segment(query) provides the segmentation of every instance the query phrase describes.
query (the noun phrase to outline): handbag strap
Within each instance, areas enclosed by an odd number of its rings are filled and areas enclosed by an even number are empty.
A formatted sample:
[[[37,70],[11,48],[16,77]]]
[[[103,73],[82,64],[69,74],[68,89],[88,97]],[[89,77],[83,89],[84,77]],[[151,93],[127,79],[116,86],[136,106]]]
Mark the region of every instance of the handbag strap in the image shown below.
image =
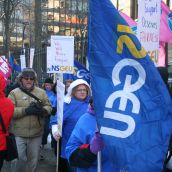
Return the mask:
[[[36,100],[38,100],[36,101],[42,104],[42,101],[37,97],[31,93],[24,89],[20,87],[21,90],[28,95]]]
[[[2,116],[0,112],[0,124],[1,122],[3,132],[6,134],[6,130],[3,119],[2,120]]]

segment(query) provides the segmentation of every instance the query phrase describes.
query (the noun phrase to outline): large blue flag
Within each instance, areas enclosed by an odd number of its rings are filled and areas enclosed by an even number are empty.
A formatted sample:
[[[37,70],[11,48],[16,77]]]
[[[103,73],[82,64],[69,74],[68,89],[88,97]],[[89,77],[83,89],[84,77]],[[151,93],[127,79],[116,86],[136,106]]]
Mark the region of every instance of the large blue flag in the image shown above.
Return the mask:
[[[90,0],[89,6],[89,51],[88,53],[91,77],[91,82],[95,107],[95,109],[97,116],[98,127],[103,137],[106,146],[108,146],[110,158],[118,172],[162,172],[163,164],[166,154],[170,136],[172,132],[172,102],[167,89],[153,63],[138,40],[131,29],[123,19],[110,1],[111,0]]]
[[[76,60],[74,60],[74,70],[73,74],[66,74],[68,73],[63,74],[63,79],[64,81],[70,79],[74,80],[79,79],[83,79],[89,83],[90,83],[90,72],[81,64]]]

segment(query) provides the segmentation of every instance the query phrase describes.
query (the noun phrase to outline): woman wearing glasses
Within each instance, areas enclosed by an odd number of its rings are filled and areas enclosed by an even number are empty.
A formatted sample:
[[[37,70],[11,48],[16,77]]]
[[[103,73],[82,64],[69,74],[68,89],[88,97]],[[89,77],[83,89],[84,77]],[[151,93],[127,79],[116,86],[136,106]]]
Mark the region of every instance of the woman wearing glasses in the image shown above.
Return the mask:
[[[68,91],[65,97],[64,107],[63,120],[62,138],[61,149],[61,157],[63,158],[64,170],[65,172],[72,171],[72,168],[68,166],[68,163],[66,158],[65,151],[66,145],[71,134],[78,120],[87,110],[89,102],[90,94],[90,89],[89,84],[85,81],[81,79],[77,79],[71,83],[68,89]],[[57,129],[57,125],[53,125],[52,130],[54,138],[57,140],[61,137],[60,136],[58,133]],[[66,166],[67,168],[66,170],[65,168]]]

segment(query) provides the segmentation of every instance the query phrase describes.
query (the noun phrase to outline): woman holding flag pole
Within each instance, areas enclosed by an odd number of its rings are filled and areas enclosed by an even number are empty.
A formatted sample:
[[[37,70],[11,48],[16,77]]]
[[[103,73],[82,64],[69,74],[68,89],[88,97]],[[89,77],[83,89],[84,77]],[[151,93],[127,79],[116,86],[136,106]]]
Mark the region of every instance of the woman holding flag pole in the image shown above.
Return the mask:
[[[79,118],[87,111],[90,95],[90,88],[88,83],[82,79],[77,79],[71,83],[68,89],[68,91],[65,97],[64,103],[63,118],[62,134],[61,147],[61,158],[63,159],[64,168],[63,167],[64,171],[67,172],[73,170],[68,164],[67,157],[66,159],[65,151],[66,145],[71,134]],[[55,140],[58,140],[61,136],[57,130],[57,121],[54,121],[54,123],[52,123],[52,133]],[[64,169],[66,167],[68,168]]]

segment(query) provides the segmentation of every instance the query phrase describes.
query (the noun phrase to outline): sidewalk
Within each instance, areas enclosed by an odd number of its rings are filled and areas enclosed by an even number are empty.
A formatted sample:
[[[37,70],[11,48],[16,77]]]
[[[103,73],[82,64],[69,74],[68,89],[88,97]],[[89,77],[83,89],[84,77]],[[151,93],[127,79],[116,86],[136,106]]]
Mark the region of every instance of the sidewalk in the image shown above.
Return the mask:
[[[42,151],[41,154],[42,156],[43,154],[44,160],[39,160],[38,167],[38,168],[37,172],[56,172],[56,158],[52,149],[51,150],[51,146],[49,142]]]
[[[51,150],[51,146],[49,142],[42,151],[41,153],[44,157],[44,160],[39,160],[37,172],[56,172],[56,158],[52,149]],[[1,171],[2,172],[13,172],[13,170],[10,171],[9,164],[10,163],[4,162],[4,165]]]

